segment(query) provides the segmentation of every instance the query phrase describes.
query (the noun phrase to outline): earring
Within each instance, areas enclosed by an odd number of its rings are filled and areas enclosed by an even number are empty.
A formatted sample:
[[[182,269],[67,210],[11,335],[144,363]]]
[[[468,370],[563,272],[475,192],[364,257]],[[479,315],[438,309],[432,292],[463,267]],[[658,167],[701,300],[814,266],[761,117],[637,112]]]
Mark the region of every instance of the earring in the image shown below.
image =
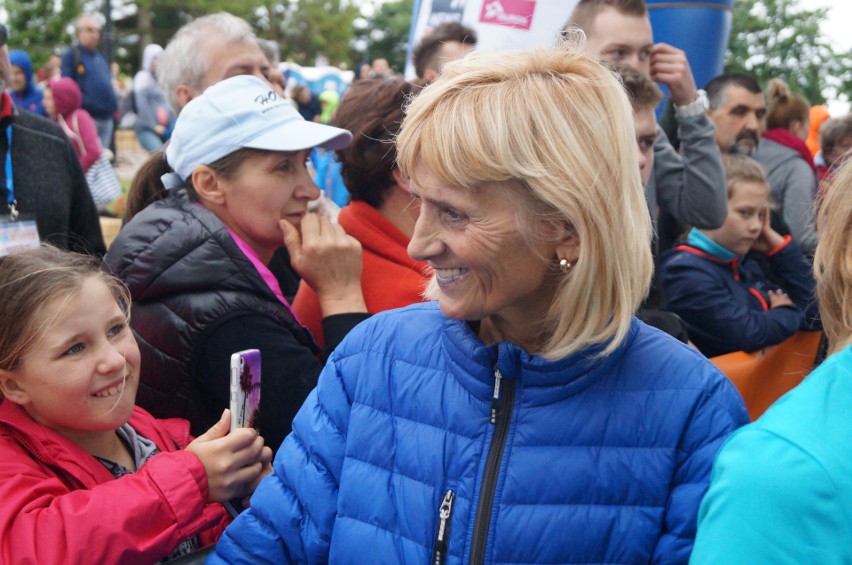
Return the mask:
[[[564,273],[568,273],[571,269],[573,266],[566,258],[562,258],[559,262],[559,267],[561,272]]]

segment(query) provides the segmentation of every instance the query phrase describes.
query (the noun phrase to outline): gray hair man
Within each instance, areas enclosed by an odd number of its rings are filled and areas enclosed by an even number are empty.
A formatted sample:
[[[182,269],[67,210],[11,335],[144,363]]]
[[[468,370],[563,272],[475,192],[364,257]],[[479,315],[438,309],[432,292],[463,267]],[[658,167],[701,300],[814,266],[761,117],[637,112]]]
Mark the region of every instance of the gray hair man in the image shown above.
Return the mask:
[[[240,75],[254,75],[268,81],[269,62],[260,48],[253,30],[247,22],[225,11],[198,18],[180,28],[169,43],[158,61],[158,79],[169,103],[176,114],[191,100],[199,95],[210,86],[230,77]]]

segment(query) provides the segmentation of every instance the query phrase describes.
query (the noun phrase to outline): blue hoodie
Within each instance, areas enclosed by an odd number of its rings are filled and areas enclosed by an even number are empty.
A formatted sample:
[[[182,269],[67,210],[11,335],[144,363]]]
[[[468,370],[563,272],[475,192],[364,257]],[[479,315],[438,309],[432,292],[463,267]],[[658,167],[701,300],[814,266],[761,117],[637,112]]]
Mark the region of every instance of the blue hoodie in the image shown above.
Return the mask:
[[[9,57],[11,64],[20,68],[26,79],[26,85],[22,91],[16,92],[11,89],[8,90],[16,107],[18,107],[39,115],[43,116],[47,115],[42,103],[43,95],[41,88],[34,84],[32,62],[28,54],[22,50],[14,50],[9,52]]]

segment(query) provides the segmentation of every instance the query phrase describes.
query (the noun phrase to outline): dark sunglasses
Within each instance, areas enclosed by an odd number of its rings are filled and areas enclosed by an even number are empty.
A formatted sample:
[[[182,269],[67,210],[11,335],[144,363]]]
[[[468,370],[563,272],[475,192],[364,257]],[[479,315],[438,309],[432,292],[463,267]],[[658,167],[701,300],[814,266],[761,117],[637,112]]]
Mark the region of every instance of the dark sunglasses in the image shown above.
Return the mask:
[[[8,29],[6,25],[2,24],[0,24],[0,47],[1,47],[7,44],[8,38]]]

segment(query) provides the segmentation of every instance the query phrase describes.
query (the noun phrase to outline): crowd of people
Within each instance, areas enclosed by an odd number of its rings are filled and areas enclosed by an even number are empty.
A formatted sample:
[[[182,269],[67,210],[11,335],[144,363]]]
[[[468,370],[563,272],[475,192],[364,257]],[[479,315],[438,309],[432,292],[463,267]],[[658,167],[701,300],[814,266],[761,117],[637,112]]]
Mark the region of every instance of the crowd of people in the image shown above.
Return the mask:
[[[41,74],[0,23],[0,153],[5,161],[0,246],[0,563],[155,563],[206,558],[208,563],[847,563],[852,561],[852,437],[845,410],[852,399],[852,117],[817,112],[779,78],[764,86],[748,74],[722,74],[699,89],[684,50],[656,42],[643,0],[580,0],[553,47],[511,52],[476,50],[476,31],[456,22],[439,25],[412,50],[415,81],[395,76],[383,58],[359,66],[346,92],[314,92],[281,74],[278,45],[257,38],[248,22],[224,12],[195,18],[162,45],[147,45],[130,89],[122,93],[99,47],[100,23],[88,14],[75,20],[76,42]],[[808,377],[752,424],[738,388],[711,362],[715,356],[776,346],[800,331],[823,332],[829,355]],[[99,226],[98,162],[109,169],[111,139],[120,106],[132,109],[134,134],[150,156],[132,178],[124,226],[107,250]],[[251,428],[231,429],[231,355],[251,348],[261,351],[260,410]],[[676,130],[667,132],[656,121],[665,86]]]

